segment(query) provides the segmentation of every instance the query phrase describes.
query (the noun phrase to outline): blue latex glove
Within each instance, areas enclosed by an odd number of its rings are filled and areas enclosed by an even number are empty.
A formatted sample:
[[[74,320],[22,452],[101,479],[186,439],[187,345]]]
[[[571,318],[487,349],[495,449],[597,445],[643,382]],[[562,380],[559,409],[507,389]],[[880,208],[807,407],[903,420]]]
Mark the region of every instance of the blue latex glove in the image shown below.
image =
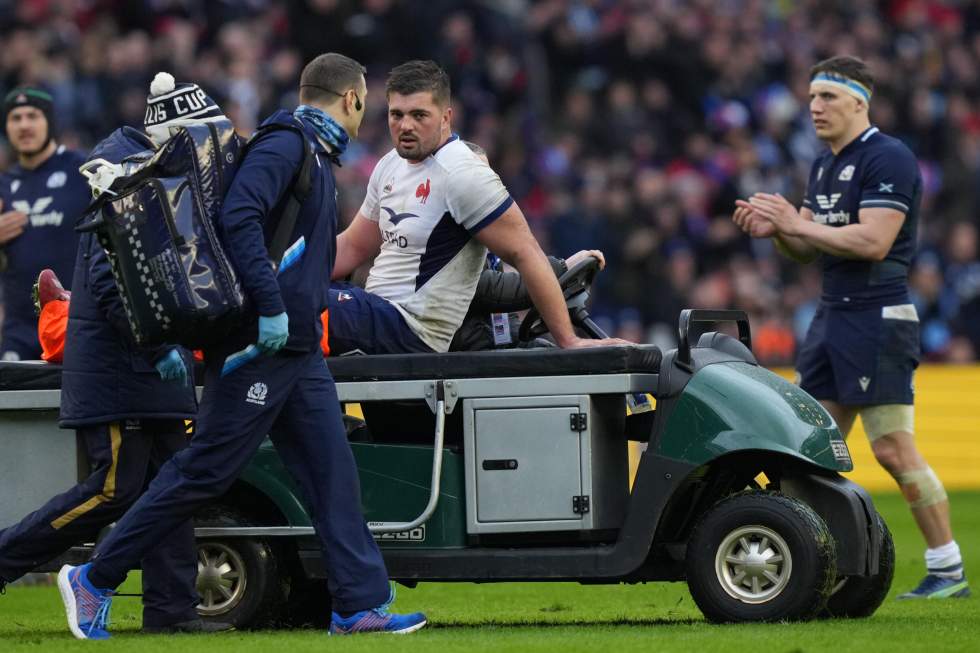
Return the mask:
[[[188,377],[188,372],[184,362],[177,349],[175,348],[169,350],[166,355],[162,357],[156,362],[154,366],[163,380],[171,380],[178,381],[182,384],[186,384]]]
[[[288,328],[288,318],[287,313],[283,312],[275,316],[260,316],[258,324],[259,330],[258,339],[256,345],[261,352],[267,354],[273,354],[282,348],[286,343],[289,335]]]

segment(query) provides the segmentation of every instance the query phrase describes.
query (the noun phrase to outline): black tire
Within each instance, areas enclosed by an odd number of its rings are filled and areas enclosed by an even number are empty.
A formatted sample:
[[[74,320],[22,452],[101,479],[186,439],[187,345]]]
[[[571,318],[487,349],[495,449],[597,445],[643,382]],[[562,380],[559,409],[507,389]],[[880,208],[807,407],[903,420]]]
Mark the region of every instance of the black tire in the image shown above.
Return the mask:
[[[722,499],[701,518],[688,542],[686,559],[687,579],[692,597],[707,619],[713,622],[749,622],[811,619],[822,610],[833,587],[836,571],[836,554],[834,540],[824,521],[807,505],[795,499],[774,493],[751,490]],[[732,562],[755,556],[756,564],[749,566]],[[753,576],[756,584],[745,585]]]
[[[826,618],[865,618],[871,616],[885,600],[893,580],[895,563],[895,550],[892,535],[881,515],[876,512],[875,517],[881,540],[881,546],[879,552],[879,564],[877,573],[867,577],[854,576],[838,578],[826,607],[820,616]]]
[[[283,626],[291,628],[304,628],[325,629],[329,628],[331,620],[332,600],[326,579],[307,579],[294,576],[287,601],[283,607],[279,620]]]
[[[272,547],[265,540],[245,537],[201,538],[196,541],[198,560],[198,591],[202,598],[197,611],[204,620],[232,624],[238,629],[256,628],[269,623],[275,618],[276,610],[286,596],[277,558]],[[233,510],[222,506],[209,508],[196,517],[195,526],[230,527],[251,525],[246,518]]]

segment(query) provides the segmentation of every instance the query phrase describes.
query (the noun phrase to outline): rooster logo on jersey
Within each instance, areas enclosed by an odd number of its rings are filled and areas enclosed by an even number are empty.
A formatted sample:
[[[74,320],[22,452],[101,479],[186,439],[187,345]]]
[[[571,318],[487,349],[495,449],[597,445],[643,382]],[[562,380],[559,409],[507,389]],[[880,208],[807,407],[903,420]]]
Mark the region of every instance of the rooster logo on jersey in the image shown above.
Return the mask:
[[[425,204],[430,194],[431,187],[430,183],[430,179],[427,178],[425,183],[423,184],[420,183],[416,191],[416,197],[420,199],[420,204]]]

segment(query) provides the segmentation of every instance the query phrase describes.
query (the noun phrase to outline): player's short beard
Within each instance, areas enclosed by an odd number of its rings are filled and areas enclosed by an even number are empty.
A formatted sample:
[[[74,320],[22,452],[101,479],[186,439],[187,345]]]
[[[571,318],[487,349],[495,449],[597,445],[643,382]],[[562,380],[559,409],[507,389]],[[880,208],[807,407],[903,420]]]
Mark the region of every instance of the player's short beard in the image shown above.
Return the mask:
[[[436,148],[424,149],[421,140],[415,140],[415,147],[412,154],[405,150],[403,148],[400,144],[396,144],[395,148],[400,157],[412,161],[421,161],[427,158]]]
[[[37,155],[43,152],[49,145],[52,141],[51,132],[49,128],[46,133],[46,137],[42,144],[34,151],[18,150],[17,153],[22,156],[28,157],[32,157]]]

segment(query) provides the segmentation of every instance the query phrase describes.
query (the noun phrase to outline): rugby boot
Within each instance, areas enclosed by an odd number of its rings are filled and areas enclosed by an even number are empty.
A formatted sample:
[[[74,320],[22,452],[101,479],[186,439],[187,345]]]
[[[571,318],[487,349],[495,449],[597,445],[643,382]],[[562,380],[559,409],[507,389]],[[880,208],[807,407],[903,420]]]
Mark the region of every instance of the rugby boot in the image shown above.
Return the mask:
[[[900,595],[898,599],[930,599],[953,598],[968,598],[971,594],[964,572],[958,579],[945,577],[930,573],[925,577],[915,589]]]
[[[40,273],[35,283],[32,288],[32,298],[36,317],[39,316],[43,307],[50,301],[70,301],[71,293],[63,287],[54,271],[50,269],[43,269]]]

